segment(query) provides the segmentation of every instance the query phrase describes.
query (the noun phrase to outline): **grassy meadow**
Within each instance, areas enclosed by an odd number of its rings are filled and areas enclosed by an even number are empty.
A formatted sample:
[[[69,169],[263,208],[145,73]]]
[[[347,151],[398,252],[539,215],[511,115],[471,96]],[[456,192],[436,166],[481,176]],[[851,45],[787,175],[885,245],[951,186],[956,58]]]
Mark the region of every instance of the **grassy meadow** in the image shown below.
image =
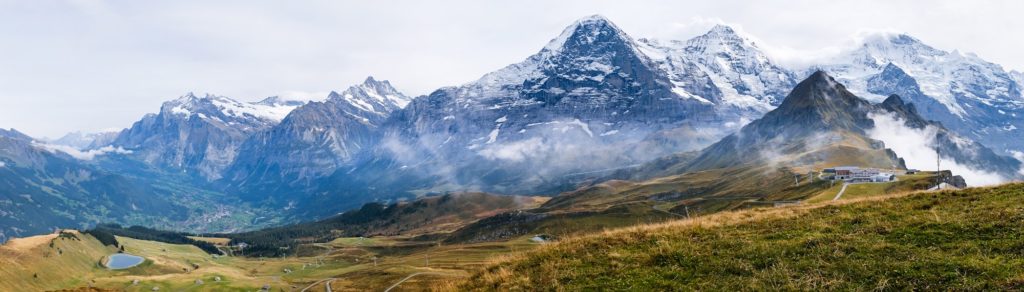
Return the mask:
[[[655,291],[676,290],[964,290],[1018,290],[1024,287],[1024,184],[1019,183],[995,187],[935,192],[923,192],[777,208],[729,212],[692,219],[622,229],[569,239],[498,261],[460,283],[450,283],[440,286],[462,290],[637,290]]]

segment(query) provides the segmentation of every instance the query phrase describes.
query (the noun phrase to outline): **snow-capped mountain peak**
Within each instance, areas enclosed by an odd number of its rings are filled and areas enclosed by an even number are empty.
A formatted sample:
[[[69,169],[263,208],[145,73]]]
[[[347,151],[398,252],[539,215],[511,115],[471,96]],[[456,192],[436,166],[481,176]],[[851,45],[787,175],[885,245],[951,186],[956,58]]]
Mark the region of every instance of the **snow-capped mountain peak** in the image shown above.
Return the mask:
[[[643,53],[636,42],[612,22],[600,15],[593,15],[578,20],[564,29],[559,36],[553,39],[538,52],[525,60],[485,75],[481,78],[458,89],[463,97],[492,97],[509,96],[506,91],[519,91],[526,83],[548,81],[553,77],[574,82],[604,82],[606,77],[617,75],[626,75],[638,72],[626,72],[644,67],[657,69],[648,56]],[[492,101],[496,102],[531,103],[536,101],[527,100],[509,101]],[[481,100],[467,101],[473,103],[489,103]],[[496,106],[491,103],[485,106]]]
[[[238,101],[227,97],[208,94],[202,97],[198,97],[194,93],[190,92],[178,98],[164,103],[161,108],[161,113],[189,117],[194,115],[204,119],[216,118],[222,121],[226,119],[250,119],[259,120],[265,123],[274,124],[281,121],[290,112],[301,104],[283,101],[273,98],[264,99],[263,101],[251,103]]]
[[[749,39],[740,35],[736,30],[729,26],[721,24],[717,24],[711,28],[708,32],[700,36],[691,39],[687,41],[688,46],[697,48],[701,47],[705,47],[712,43],[715,44],[730,44],[743,45],[746,47],[756,47],[756,45]],[[740,47],[738,48],[742,49],[745,47]]]
[[[565,28],[561,34],[546,45],[542,51],[551,54],[559,54],[568,47],[585,47],[589,45],[593,45],[599,42],[618,41],[632,43],[632,39],[617,26],[606,18],[600,15],[592,15],[580,19],[571,25]]]
[[[925,117],[935,120],[963,135],[1000,150],[1018,149],[1019,129],[1024,126],[1018,116],[1024,115],[1024,101],[1018,79],[998,65],[987,61],[974,54],[957,51],[948,52],[928,45],[918,39],[903,33],[879,33],[865,37],[860,45],[834,59],[825,65],[813,69],[826,69],[856,94],[874,102],[879,102],[890,94],[897,94],[915,103]]]
[[[277,107],[278,106],[292,106],[297,107],[309,102],[306,100],[299,100],[289,99],[283,98],[279,96],[270,96],[260,101],[253,103],[258,105],[271,106]]]
[[[732,56],[737,57],[741,57],[747,61],[759,63],[768,63],[768,58],[754,42],[746,37],[742,36],[729,26],[719,24],[715,26],[706,33],[686,41],[684,45],[686,51],[694,57],[705,59],[727,57]]]
[[[891,55],[895,52],[902,53],[912,53],[918,55],[930,56],[943,55],[947,53],[925,44],[920,40],[905,33],[876,33],[865,36],[863,42],[857,50],[869,52],[873,55]]]
[[[677,86],[692,94],[714,102],[742,109],[748,109],[760,113],[766,112],[780,103],[787,93],[788,89],[795,85],[795,78],[791,72],[774,64],[767,56],[753,41],[726,25],[716,25],[704,34],[685,41],[664,41],[642,39],[641,43],[647,46],[651,56],[659,55],[664,57],[656,58]],[[704,89],[706,83],[711,83],[716,90]]]
[[[412,99],[398,91],[386,80],[379,81],[370,76],[363,83],[352,86],[340,93],[332,91],[327,99],[329,100],[346,102],[363,111],[381,116],[385,116],[398,109],[404,108]]]

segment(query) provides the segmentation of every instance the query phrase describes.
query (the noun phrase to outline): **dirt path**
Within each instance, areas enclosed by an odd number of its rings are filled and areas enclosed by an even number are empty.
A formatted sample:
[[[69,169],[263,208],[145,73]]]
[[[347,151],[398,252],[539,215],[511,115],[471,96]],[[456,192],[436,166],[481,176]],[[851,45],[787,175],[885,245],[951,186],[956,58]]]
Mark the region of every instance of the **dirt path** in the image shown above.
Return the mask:
[[[834,198],[833,201],[835,201],[839,200],[849,185],[851,183],[844,182],[842,187],[841,189]]]
[[[397,282],[391,286],[387,288],[384,292],[388,292],[395,288],[404,282],[418,275],[429,274],[443,275],[442,273],[430,272],[418,272],[410,275]]]
[[[327,257],[331,254],[334,250],[333,246],[318,243],[313,245],[326,248],[328,249],[321,255],[315,258],[316,262],[318,265]],[[326,284],[326,291],[330,292],[332,291],[330,286],[331,282],[337,280],[337,278],[326,278],[317,281],[299,291],[304,292],[318,284],[322,283],[326,281],[325,286]]]
[[[311,284],[301,290],[300,291],[300,292],[304,292],[313,287],[321,283],[327,282],[326,283],[327,287],[327,291],[331,291],[330,284],[330,282],[332,282],[337,279],[335,278],[325,278]]]

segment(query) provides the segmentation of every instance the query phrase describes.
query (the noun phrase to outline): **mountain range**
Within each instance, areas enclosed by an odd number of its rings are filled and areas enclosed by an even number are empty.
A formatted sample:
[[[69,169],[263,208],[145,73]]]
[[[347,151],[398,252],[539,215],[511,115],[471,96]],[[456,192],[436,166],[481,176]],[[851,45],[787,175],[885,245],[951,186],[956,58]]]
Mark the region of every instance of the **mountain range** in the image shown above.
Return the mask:
[[[849,164],[885,168],[926,167],[909,164],[880,130],[880,122],[929,135],[923,146],[942,149],[941,157],[964,167],[1011,180],[1023,177],[1021,162],[1010,156],[1024,152],[1022,80],[1024,76],[970,54],[941,51],[907,35],[885,35],[867,39],[864,45],[811,68],[788,68],[772,61],[758,45],[728,26],[718,25],[705,34],[686,41],[633,38],[603,16],[589,16],[574,22],[535,54],[462,85],[442,88],[414,99],[398,91],[389,82],[371,77],[322,101],[300,102],[273,97],[257,102],[244,102],[221,96],[188,94],[163,104],[157,114],[149,114],[120,133],[42,143],[12,130],[1,136],[8,145],[0,156],[0,171],[9,171],[8,202],[22,202],[21,194],[41,191],[69,206],[104,204],[108,208],[93,216],[61,215],[64,220],[29,223],[24,214],[0,214],[4,228],[15,234],[37,232],[68,224],[90,224],[99,221],[146,222],[165,205],[184,204],[181,193],[235,207],[217,209],[248,214],[237,220],[261,220],[264,224],[324,218],[373,202],[389,202],[436,194],[482,192],[512,195],[543,195],[594,196],[593,188],[610,179],[675,179],[677,186],[698,186],[690,179],[706,174],[742,176],[744,193],[761,198],[766,190],[807,192],[784,184],[758,189],[755,180],[788,178],[823,167]],[[68,173],[102,173],[142,188],[97,187]],[[212,206],[191,206],[193,211],[170,217],[165,223],[196,221]],[[92,159],[79,159],[54,150],[53,143],[92,152]],[[735,185],[699,185],[704,197],[736,191]],[[185,189],[156,191],[145,188],[154,185],[178,185]],[[560,206],[581,200],[553,199],[548,206]],[[30,161],[67,165],[60,170]],[[66,196],[69,186],[85,197]],[[274,214],[253,215],[269,208]]]

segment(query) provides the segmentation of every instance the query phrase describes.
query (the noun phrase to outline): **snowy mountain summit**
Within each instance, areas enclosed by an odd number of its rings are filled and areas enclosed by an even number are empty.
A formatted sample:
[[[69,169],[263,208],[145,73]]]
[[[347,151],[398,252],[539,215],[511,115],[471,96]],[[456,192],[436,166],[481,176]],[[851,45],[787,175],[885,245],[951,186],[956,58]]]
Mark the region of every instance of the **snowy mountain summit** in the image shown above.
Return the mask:
[[[133,152],[138,159],[156,166],[197,175],[209,179],[219,178],[223,169],[233,161],[242,142],[251,135],[277,124],[295,108],[298,104],[267,100],[255,103],[241,102],[227,97],[208,94],[202,97],[189,93],[178,98],[164,103],[157,114],[148,114],[129,128],[121,132],[110,144]]]
[[[343,165],[347,165],[360,153],[376,145],[379,140],[381,126],[393,112],[401,109],[412,100],[394,88],[389,81],[368,77],[360,84],[351,86],[342,92],[331,92],[325,101],[308,103],[294,110],[279,124],[251,136],[242,144],[239,156],[225,172],[225,181],[236,190],[243,193],[263,195],[263,192],[272,192],[280,189],[299,190],[309,187],[313,180],[328,175]]]
[[[829,64],[818,66],[831,72],[854,92],[877,103],[890,94],[897,94],[916,104],[925,118],[938,121],[963,136],[971,138],[1000,151],[1024,151],[1024,142],[1019,138],[1024,136],[1024,97],[1022,97],[1020,81],[1000,66],[982,59],[973,54],[956,51],[948,52],[934,48],[907,34],[878,34],[865,39],[862,45],[838,57]]]

